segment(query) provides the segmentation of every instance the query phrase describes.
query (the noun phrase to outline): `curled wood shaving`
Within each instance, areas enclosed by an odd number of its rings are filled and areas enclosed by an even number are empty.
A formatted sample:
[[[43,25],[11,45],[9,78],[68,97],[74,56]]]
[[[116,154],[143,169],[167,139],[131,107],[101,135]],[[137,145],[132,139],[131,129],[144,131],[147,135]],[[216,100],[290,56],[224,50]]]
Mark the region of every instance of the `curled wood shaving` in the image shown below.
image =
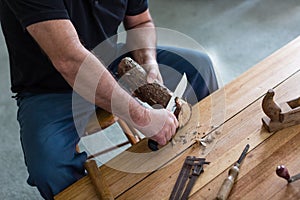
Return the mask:
[[[215,135],[219,135],[220,133],[219,131],[215,131],[215,132],[210,134],[206,136],[201,138],[200,135],[201,135],[198,131],[198,134],[194,135],[193,140],[200,146],[207,147],[207,145],[212,143],[216,138],[214,135],[215,133]]]

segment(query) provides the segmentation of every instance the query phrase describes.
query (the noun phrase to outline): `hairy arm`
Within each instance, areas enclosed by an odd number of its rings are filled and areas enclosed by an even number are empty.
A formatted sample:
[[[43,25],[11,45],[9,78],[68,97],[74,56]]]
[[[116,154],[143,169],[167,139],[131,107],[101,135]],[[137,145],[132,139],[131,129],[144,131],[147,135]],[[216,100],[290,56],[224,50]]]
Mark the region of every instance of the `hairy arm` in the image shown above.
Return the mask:
[[[158,66],[156,59],[156,32],[154,24],[152,18],[148,9],[146,11],[138,15],[132,16],[126,16],[124,22],[124,26],[127,31],[127,42],[126,42],[130,49],[134,49],[132,53],[134,58],[137,62],[143,66],[148,73],[148,82],[153,82],[153,80],[158,80],[159,82],[163,82]]]
[[[124,91],[119,86],[111,75],[97,58],[90,52],[83,47],[73,26],[69,20],[52,20],[50,21],[42,22],[32,25],[27,28],[28,31],[38,43],[48,56],[57,70],[60,72],[65,79],[73,88],[77,92],[88,100],[105,109],[105,110],[112,111],[111,99],[113,95],[117,97],[122,97],[127,99],[128,103],[135,107],[140,110],[145,110]],[[115,113],[119,115],[123,113]]]
[[[154,111],[146,109],[138,103],[120,87],[102,63],[80,43],[76,30],[69,20],[51,20],[34,24],[27,27],[28,31],[37,42],[52,62],[54,66],[62,75],[68,83],[72,86],[74,90],[89,101],[106,110],[110,111],[114,114],[122,118],[139,129],[148,137],[152,137],[161,144],[165,144],[175,131],[177,125],[171,113],[160,111]],[[164,122],[163,124],[155,119],[159,119]]]

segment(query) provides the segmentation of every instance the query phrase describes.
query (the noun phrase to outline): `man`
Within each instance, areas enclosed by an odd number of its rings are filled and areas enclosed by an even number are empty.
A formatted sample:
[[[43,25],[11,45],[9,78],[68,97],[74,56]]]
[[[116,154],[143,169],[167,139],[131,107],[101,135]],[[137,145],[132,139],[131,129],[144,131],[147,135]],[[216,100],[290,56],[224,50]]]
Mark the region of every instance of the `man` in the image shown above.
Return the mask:
[[[22,147],[29,175],[27,182],[32,186],[36,186],[45,199],[51,199],[62,190],[83,176],[84,172],[83,164],[87,156],[85,152],[80,153],[76,152],[75,147],[79,140],[86,123],[92,112],[81,104],[88,104],[90,109],[95,105],[113,113],[131,124],[145,135],[163,145],[175,134],[178,122],[172,113],[164,109],[149,110],[143,107],[121,88],[111,74],[116,72],[118,59],[110,59],[111,54],[116,58],[123,47],[118,46],[113,37],[122,21],[126,30],[138,30],[128,36],[128,41],[125,48],[129,48],[130,52],[124,51],[145,68],[148,73],[147,80],[163,82],[173,90],[178,82],[168,78],[168,72],[163,67],[159,70],[158,63],[168,66],[182,74],[186,72],[191,86],[186,95],[187,99],[194,91],[198,100],[206,96],[217,88],[216,80],[210,60],[206,55],[192,51],[174,48],[155,49],[156,38],[153,23],[148,8],[147,0],[27,0],[0,0],[0,19],[9,54],[11,74],[11,89],[16,95]],[[108,66],[100,62],[91,52],[99,44],[106,41],[105,49],[99,49],[102,56],[109,55],[104,61]],[[184,59],[185,56],[197,61],[196,66],[192,66],[188,61]],[[75,98],[80,100],[76,103],[72,102],[72,94],[73,90]],[[199,68],[205,72],[205,78],[198,72]]]

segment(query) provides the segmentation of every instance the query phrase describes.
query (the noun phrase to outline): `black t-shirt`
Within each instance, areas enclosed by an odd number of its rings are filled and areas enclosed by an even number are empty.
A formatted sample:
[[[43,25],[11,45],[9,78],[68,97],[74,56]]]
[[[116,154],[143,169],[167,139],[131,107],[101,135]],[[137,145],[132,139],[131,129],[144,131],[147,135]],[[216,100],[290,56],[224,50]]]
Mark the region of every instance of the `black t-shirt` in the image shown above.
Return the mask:
[[[11,89],[13,93],[26,92],[61,92],[71,90],[71,88],[68,84],[54,67],[49,59],[26,30],[26,27],[32,24],[43,21],[57,19],[70,19],[76,30],[82,43],[87,49],[91,50],[96,47],[99,43],[116,34],[118,27],[126,15],[136,15],[143,12],[148,8],[148,4],[147,0],[0,0],[0,17],[2,29],[6,42],[9,54],[10,63],[11,85]],[[115,40],[111,42],[112,49],[116,45]]]

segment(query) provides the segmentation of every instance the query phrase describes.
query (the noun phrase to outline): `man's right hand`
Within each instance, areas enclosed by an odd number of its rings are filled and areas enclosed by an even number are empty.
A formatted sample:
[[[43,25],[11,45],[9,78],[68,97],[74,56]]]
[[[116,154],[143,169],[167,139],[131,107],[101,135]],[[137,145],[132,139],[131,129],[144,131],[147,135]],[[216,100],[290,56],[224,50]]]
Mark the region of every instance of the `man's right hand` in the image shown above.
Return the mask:
[[[144,113],[144,117],[139,119],[137,121],[133,119],[135,128],[136,128],[140,131],[148,138],[150,138],[157,142],[160,145],[165,145],[173,136],[176,132],[176,130],[178,126],[178,121],[173,113],[165,109],[146,109]]]

